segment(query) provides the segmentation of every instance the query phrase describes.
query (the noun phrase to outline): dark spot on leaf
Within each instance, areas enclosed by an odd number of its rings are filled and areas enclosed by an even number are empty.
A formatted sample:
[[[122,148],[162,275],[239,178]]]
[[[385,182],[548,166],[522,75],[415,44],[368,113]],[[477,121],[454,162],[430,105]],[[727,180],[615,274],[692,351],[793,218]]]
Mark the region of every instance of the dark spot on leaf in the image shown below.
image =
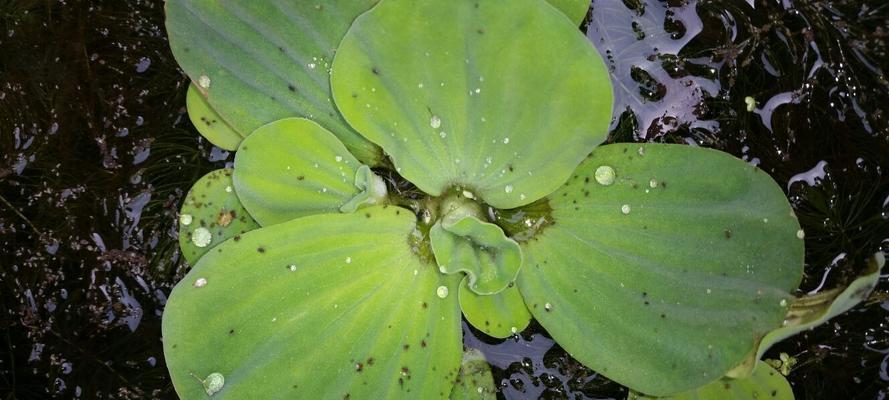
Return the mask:
[[[423,347],[423,348],[427,347],[427,344],[425,340],[421,340],[421,344],[420,342],[421,347]]]
[[[230,329],[229,333],[228,331],[229,336],[233,336],[235,334],[235,330],[234,329]]]
[[[408,344],[404,344],[403,346],[403,350],[406,351],[408,351],[410,349],[410,345]]]
[[[666,315],[664,314],[662,314],[660,315],[662,319],[665,319],[666,317]]]
[[[371,357],[367,359],[366,362],[368,366],[372,366],[374,363],[374,359],[375,358]]]
[[[288,90],[292,91],[290,92],[295,92],[297,91],[296,87],[292,84],[289,84],[288,86]]]
[[[373,74],[378,75],[380,75],[380,72],[377,67],[373,67],[372,70]]]
[[[726,239],[730,239],[732,236],[732,231],[730,229],[726,229],[724,232],[725,237]]]
[[[260,253],[265,253],[265,251],[266,251],[264,247],[261,246],[257,248],[257,252]]]
[[[364,365],[363,364],[359,362],[360,363],[356,363],[355,370],[356,368],[356,372],[362,372],[363,370]]]
[[[239,235],[235,235],[233,238],[234,242],[235,240],[236,242],[241,240],[241,236]]]
[[[300,176],[297,176],[297,180],[301,181],[305,179],[306,178],[302,175],[298,175]]]

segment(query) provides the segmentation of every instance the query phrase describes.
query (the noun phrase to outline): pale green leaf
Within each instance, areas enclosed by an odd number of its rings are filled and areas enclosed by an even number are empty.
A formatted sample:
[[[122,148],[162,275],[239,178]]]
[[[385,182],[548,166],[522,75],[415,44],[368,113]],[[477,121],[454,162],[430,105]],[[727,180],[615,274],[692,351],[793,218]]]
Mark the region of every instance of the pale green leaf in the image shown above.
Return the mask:
[[[830,319],[845,312],[866,299],[876,286],[880,276],[880,272],[885,263],[885,257],[883,253],[879,252],[869,259],[867,269],[864,275],[856,279],[847,287],[843,289],[839,288],[797,298],[793,300],[785,318],[785,322],[781,327],[770,332],[763,338],[755,352],[743,363],[731,371],[728,375],[741,377],[749,375],[753,371],[754,360],[759,360],[768,349],[780,341],[804,331],[811,329],[826,322]]]
[[[188,262],[193,264],[212,248],[225,241],[240,234],[256,229],[260,226],[248,213],[241,204],[233,188],[232,169],[220,169],[206,174],[195,183],[186,196],[179,215],[179,244],[183,255]]]
[[[386,0],[356,20],[337,51],[332,76],[334,99],[346,119],[360,133],[384,149],[402,175],[426,193],[437,197],[455,185],[474,191],[485,202],[497,208],[511,208],[530,203],[557,189],[569,176],[578,163],[605,137],[611,116],[612,90],[602,58],[577,29],[556,9],[540,0],[517,0],[509,2],[414,0]]]
[[[517,287],[513,285],[496,294],[490,295],[480,295],[472,291],[468,286],[468,278],[464,278],[458,293],[461,309],[466,320],[477,329],[492,337],[499,338],[506,338],[524,330],[529,324],[532,318]]]
[[[785,377],[765,362],[758,361],[756,370],[751,376],[741,379],[724,378],[710,383],[697,389],[666,397],[651,397],[633,392],[629,394],[628,399],[633,400],[748,400],[756,399],[769,400],[794,400],[794,395],[792,389]]]
[[[216,113],[199,92],[197,88],[194,84],[190,84],[186,96],[186,104],[189,117],[193,124],[200,134],[213,144],[223,149],[231,151],[235,150],[243,138],[243,136],[232,128],[223,118]]]
[[[477,349],[471,348],[467,348],[463,354],[462,365],[454,387],[450,395],[450,400],[495,400],[497,392],[490,366],[487,362],[482,352]]]
[[[523,246],[525,263],[517,283],[533,315],[561,346],[581,362],[617,382],[641,392],[661,397],[699,387],[719,378],[745,358],[767,332],[780,327],[802,275],[803,242],[798,236],[799,226],[781,188],[764,172],[727,154],[713,150],[680,145],[617,144],[600,147],[578,167],[571,179],[549,198],[553,222]]]
[[[407,237],[416,225],[412,212],[395,207],[370,207],[360,214],[331,214],[310,216],[246,233],[237,241],[229,240],[204,256],[174,289],[166,305],[162,328],[165,359],[177,392],[182,399],[207,399],[203,380],[216,372],[224,378],[224,384],[213,399],[258,399],[281,398],[336,399],[448,398],[460,367],[461,337],[459,306],[455,295],[439,297],[440,287],[457,290],[458,278],[440,275],[434,265],[422,263],[409,247]]]
[[[590,0],[548,0],[548,2],[558,9],[564,14],[573,22],[575,26],[579,26],[585,18],[590,7]]]
[[[329,77],[330,65],[338,44],[355,18],[375,4],[377,0],[344,0],[320,2],[273,0],[264,1],[170,0],[166,2],[166,26],[172,51],[180,66],[198,86],[208,103],[244,137],[266,123],[289,117],[304,117],[314,120],[335,134],[353,154],[369,165],[376,165],[382,159],[379,149],[351,129],[338,113],[331,99]]]
[[[359,204],[382,202],[385,197],[385,185],[365,166],[352,156],[341,142],[331,133],[312,121],[298,118],[290,118],[268,124],[258,129],[243,141],[235,157],[234,180],[238,195],[246,208],[263,227],[303,216],[324,213],[339,212],[344,205],[353,203],[352,212]],[[366,185],[369,178],[374,185]]]

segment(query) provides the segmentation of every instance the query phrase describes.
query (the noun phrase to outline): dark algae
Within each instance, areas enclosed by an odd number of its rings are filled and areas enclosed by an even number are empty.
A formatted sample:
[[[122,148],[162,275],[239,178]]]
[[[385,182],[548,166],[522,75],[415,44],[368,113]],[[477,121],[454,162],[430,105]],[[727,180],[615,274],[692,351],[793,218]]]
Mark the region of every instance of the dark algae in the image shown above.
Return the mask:
[[[233,156],[200,138],[185,113],[186,78],[179,70],[165,39],[163,1],[16,1],[0,3],[0,230],[0,394],[4,399],[81,398],[175,398],[163,357],[159,327],[166,297],[188,269],[177,245],[177,214],[191,185],[208,171],[229,166]],[[661,142],[694,144],[724,150],[769,173],[786,191],[806,236],[806,273],[798,295],[847,285],[864,269],[865,259],[878,250],[889,251],[889,79],[889,6],[883,0],[799,1],[595,0],[583,29],[611,69],[616,98],[610,142]],[[889,287],[884,277],[867,301],[829,323],[778,344],[764,356],[776,360],[784,352],[797,359],[788,376],[798,399],[880,399],[889,392]],[[495,341],[464,324],[465,344],[480,349],[491,363],[500,398],[624,399],[627,390],[573,360],[536,322],[516,337]],[[731,226],[713,234],[721,240],[735,240]],[[373,357],[355,363],[357,373],[374,365]],[[393,180],[389,186],[409,195],[413,189]],[[414,346],[404,344],[403,351],[423,351],[425,340]],[[501,218],[521,220],[521,215],[497,215]],[[570,185],[589,183],[583,175]]]

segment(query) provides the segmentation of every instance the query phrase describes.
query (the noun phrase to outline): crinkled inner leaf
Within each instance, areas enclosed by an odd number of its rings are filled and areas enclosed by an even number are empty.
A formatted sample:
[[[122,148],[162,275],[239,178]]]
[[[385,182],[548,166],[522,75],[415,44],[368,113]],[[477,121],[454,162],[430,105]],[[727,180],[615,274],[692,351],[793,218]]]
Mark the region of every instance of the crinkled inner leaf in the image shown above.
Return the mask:
[[[797,222],[783,192],[766,173],[723,152],[687,146],[614,144],[600,147],[578,167],[570,181],[548,198],[555,222],[534,240],[522,244],[525,263],[517,283],[531,311],[559,344],[584,364],[633,389],[656,396],[668,395],[696,388],[719,378],[745,358],[766,333],[780,326],[792,298],[790,293],[801,280],[804,253]]]
[[[482,221],[472,216],[467,216],[455,221],[450,221],[446,218],[434,225],[430,231],[429,237],[432,249],[441,272],[446,274],[467,273],[468,287],[477,294],[488,295],[498,293],[514,282],[518,273],[522,266],[522,254],[518,243],[506,237],[502,230],[496,225]]]
[[[483,353],[477,349],[471,348],[467,348],[463,354],[462,364],[454,387],[450,395],[450,400],[495,400],[497,391],[494,381],[490,366],[486,360]]]
[[[440,275],[432,265],[422,263],[409,249],[407,237],[416,225],[412,212],[395,207],[370,207],[361,214],[331,214],[306,217],[246,233],[237,241],[229,240],[204,256],[174,289],[165,310],[163,322],[164,354],[177,392],[182,399],[207,399],[204,387],[194,376],[202,378],[216,372],[224,376],[225,386],[212,398],[249,399],[289,398],[328,399],[448,398],[460,366],[461,338],[459,306],[455,295],[438,297],[439,286],[457,290],[457,278]]]
[[[190,264],[194,264],[209,250],[228,239],[240,234],[256,229],[260,226],[251,216],[241,204],[233,188],[232,169],[220,169],[209,173],[198,180],[189,191],[181,208],[179,222],[179,240],[181,252]]]
[[[608,74],[598,53],[558,10],[539,0],[500,2],[417,0],[386,0],[357,19],[339,47],[333,67],[332,82],[334,98],[343,115],[356,130],[385,149],[402,175],[428,194],[438,196],[454,185],[466,187],[497,208],[511,208],[527,204],[548,194],[566,180],[582,158],[604,138],[611,116],[612,94]]]
[[[847,311],[868,298],[880,278],[880,272],[885,263],[885,256],[881,253],[876,253],[868,262],[867,272],[862,276],[856,279],[845,289],[834,289],[815,294],[794,299],[786,316],[783,326],[768,333],[759,344],[758,348],[745,363],[730,371],[729,375],[742,377],[751,374],[754,365],[758,365],[753,361],[761,359],[764,353],[772,346],[780,341],[804,331],[811,329],[826,322],[830,319]]]
[[[268,124],[258,129],[242,142],[235,159],[234,180],[238,196],[254,218],[264,226],[284,222],[302,216],[331,212],[335,213],[358,196],[365,194],[353,206],[365,203],[369,200],[379,199],[379,185],[366,186],[367,173],[375,183],[377,179],[367,167],[359,175],[362,165],[333,134],[311,121],[299,118],[290,118]],[[355,183],[361,183],[364,188],[359,188]],[[385,186],[381,191],[385,196]]]
[[[742,400],[760,399],[781,400],[794,400],[794,395],[792,389],[785,377],[765,362],[758,361],[756,371],[751,376],[741,379],[734,379],[724,378],[706,385],[700,388],[671,396],[655,398],[631,392],[627,398],[631,400]]]
[[[467,321],[477,329],[495,338],[506,338],[524,330],[529,324],[532,317],[525,304],[520,292],[516,286],[510,286],[497,294],[489,295],[480,295],[472,291],[468,286],[468,278],[464,278],[462,282],[458,293],[461,309]]]
[[[360,192],[339,209],[343,212],[354,212],[359,208],[366,205],[382,204],[386,200],[387,190],[386,185],[382,178],[376,176],[368,166],[363,165],[357,169],[354,185]]]
[[[235,150],[243,138],[241,134],[236,131],[216,113],[199,92],[196,86],[192,82],[189,86],[186,97],[186,103],[189,117],[193,124],[200,134],[213,144],[223,149],[231,151]]]
[[[180,66],[198,86],[210,105],[238,132],[245,136],[266,123],[289,117],[304,117],[314,120],[335,134],[353,154],[369,165],[375,165],[382,159],[379,149],[352,130],[339,114],[330,98],[329,70],[337,45],[355,18],[375,4],[377,0],[344,0],[321,2],[270,0],[263,1],[169,0],[166,4],[166,25],[172,50]]]

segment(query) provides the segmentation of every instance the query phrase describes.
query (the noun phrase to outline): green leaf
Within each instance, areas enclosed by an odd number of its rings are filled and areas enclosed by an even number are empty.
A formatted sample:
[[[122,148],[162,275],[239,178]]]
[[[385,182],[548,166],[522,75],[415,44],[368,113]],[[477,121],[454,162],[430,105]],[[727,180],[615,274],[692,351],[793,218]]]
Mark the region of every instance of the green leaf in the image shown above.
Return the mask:
[[[258,228],[260,226],[243,207],[233,189],[232,169],[220,169],[206,174],[195,183],[186,196],[180,212],[179,221],[179,242],[182,253],[187,261],[191,264],[196,263],[204,254],[217,245],[233,237]]]
[[[454,387],[450,395],[450,400],[495,400],[497,391],[494,382],[490,366],[487,362],[482,352],[477,349],[471,348],[467,348],[463,354],[462,364]]]
[[[549,3],[558,9],[564,14],[573,22],[576,27],[582,24],[590,7],[590,0],[548,0]]]
[[[604,139],[611,116],[612,92],[605,65],[596,51],[571,23],[553,7],[540,0],[498,2],[419,0],[386,0],[357,19],[341,43],[333,66],[332,81],[334,100],[348,122],[363,135],[384,149],[402,175],[426,193],[437,197],[453,186],[467,187],[495,208],[512,208],[533,202],[559,187],[588,152]]]
[[[225,150],[234,151],[244,137],[232,128],[223,118],[216,113],[199,92],[195,84],[191,83],[189,86],[186,97],[186,104],[189,117],[193,124],[200,134],[213,144]]]
[[[369,9],[378,0],[342,0],[331,2],[285,1],[281,0],[261,1],[169,0],[166,4],[166,25],[172,51],[180,66],[198,86],[208,103],[244,137],[266,123],[289,117],[304,117],[314,120],[332,132],[361,160],[370,165],[376,165],[382,159],[379,149],[352,130],[339,114],[330,98],[329,68],[338,44],[356,16]]]
[[[460,286],[458,295],[462,312],[469,323],[477,329],[492,337],[499,338],[506,338],[524,330],[529,324],[532,317],[525,304],[520,292],[515,285],[509,286],[501,292],[491,295],[480,295],[472,291],[468,285],[468,278],[464,278]]]
[[[614,144],[600,147],[585,160],[562,188],[548,197],[554,222],[522,247],[526,261],[517,283],[533,315],[563,348],[584,364],[625,386],[651,395],[662,396],[697,388],[719,378],[745,358],[766,333],[780,326],[801,276],[804,256],[803,241],[798,236],[799,226],[781,188],[764,172],[725,153],[691,146]]]
[[[785,377],[765,362],[758,361],[756,371],[752,376],[742,379],[736,379],[724,378],[710,383],[700,388],[671,396],[655,398],[632,392],[628,395],[628,399],[633,400],[740,400],[760,399],[781,400],[794,400],[794,395],[792,389]]]
[[[729,373],[730,376],[741,377],[749,375],[753,371],[754,361],[761,359],[764,353],[772,346],[780,341],[804,331],[811,329],[826,322],[830,319],[847,311],[862,301],[866,300],[876,286],[880,276],[880,272],[885,263],[885,257],[883,253],[879,252],[869,259],[867,269],[864,275],[856,279],[845,289],[838,288],[794,299],[786,315],[783,326],[770,332],[761,340],[756,351],[743,363]]]
[[[431,246],[440,270],[445,274],[455,274],[465,272],[468,279],[468,288],[481,295],[489,295],[497,293],[505,289],[514,282],[522,266],[522,254],[518,243],[508,238],[498,226],[491,223],[484,222],[473,216],[465,216],[456,220],[449,219],[447,215],[431,228],[429,236]]]
[[[336,213],[347,204],[352,204],[348,208],[352,211],[360,204],[384,201],[386,192],[384,183],[347,151],[344,145],[331,133],[312,121],[298,118],[291,118],[277,121],[261,127],[243,141],[236,155],[235,162],[234,182],[238,195],[245,206],[259,223],[266,226],[291,220],[302,216],[325,213]]]
[[[416,226],[412,212],[395,207],[370,207],[364,214],[331,214],[310,216],[246,233],[238,241],[230,240],[204,256],[174,289],[166,306],[162,328],[165,358],[177,393],[184,399],[207,399],[203,379],[216,372],[224,378],[224,384],[213,399],[280,398],[335,399],[448,398],[460,365],[461,339],[460,314],[456,296],[437,296],[446,288],[457,289],[457,278],[442,276],[433,265],[422,263],[409,249],[407,237]]]

